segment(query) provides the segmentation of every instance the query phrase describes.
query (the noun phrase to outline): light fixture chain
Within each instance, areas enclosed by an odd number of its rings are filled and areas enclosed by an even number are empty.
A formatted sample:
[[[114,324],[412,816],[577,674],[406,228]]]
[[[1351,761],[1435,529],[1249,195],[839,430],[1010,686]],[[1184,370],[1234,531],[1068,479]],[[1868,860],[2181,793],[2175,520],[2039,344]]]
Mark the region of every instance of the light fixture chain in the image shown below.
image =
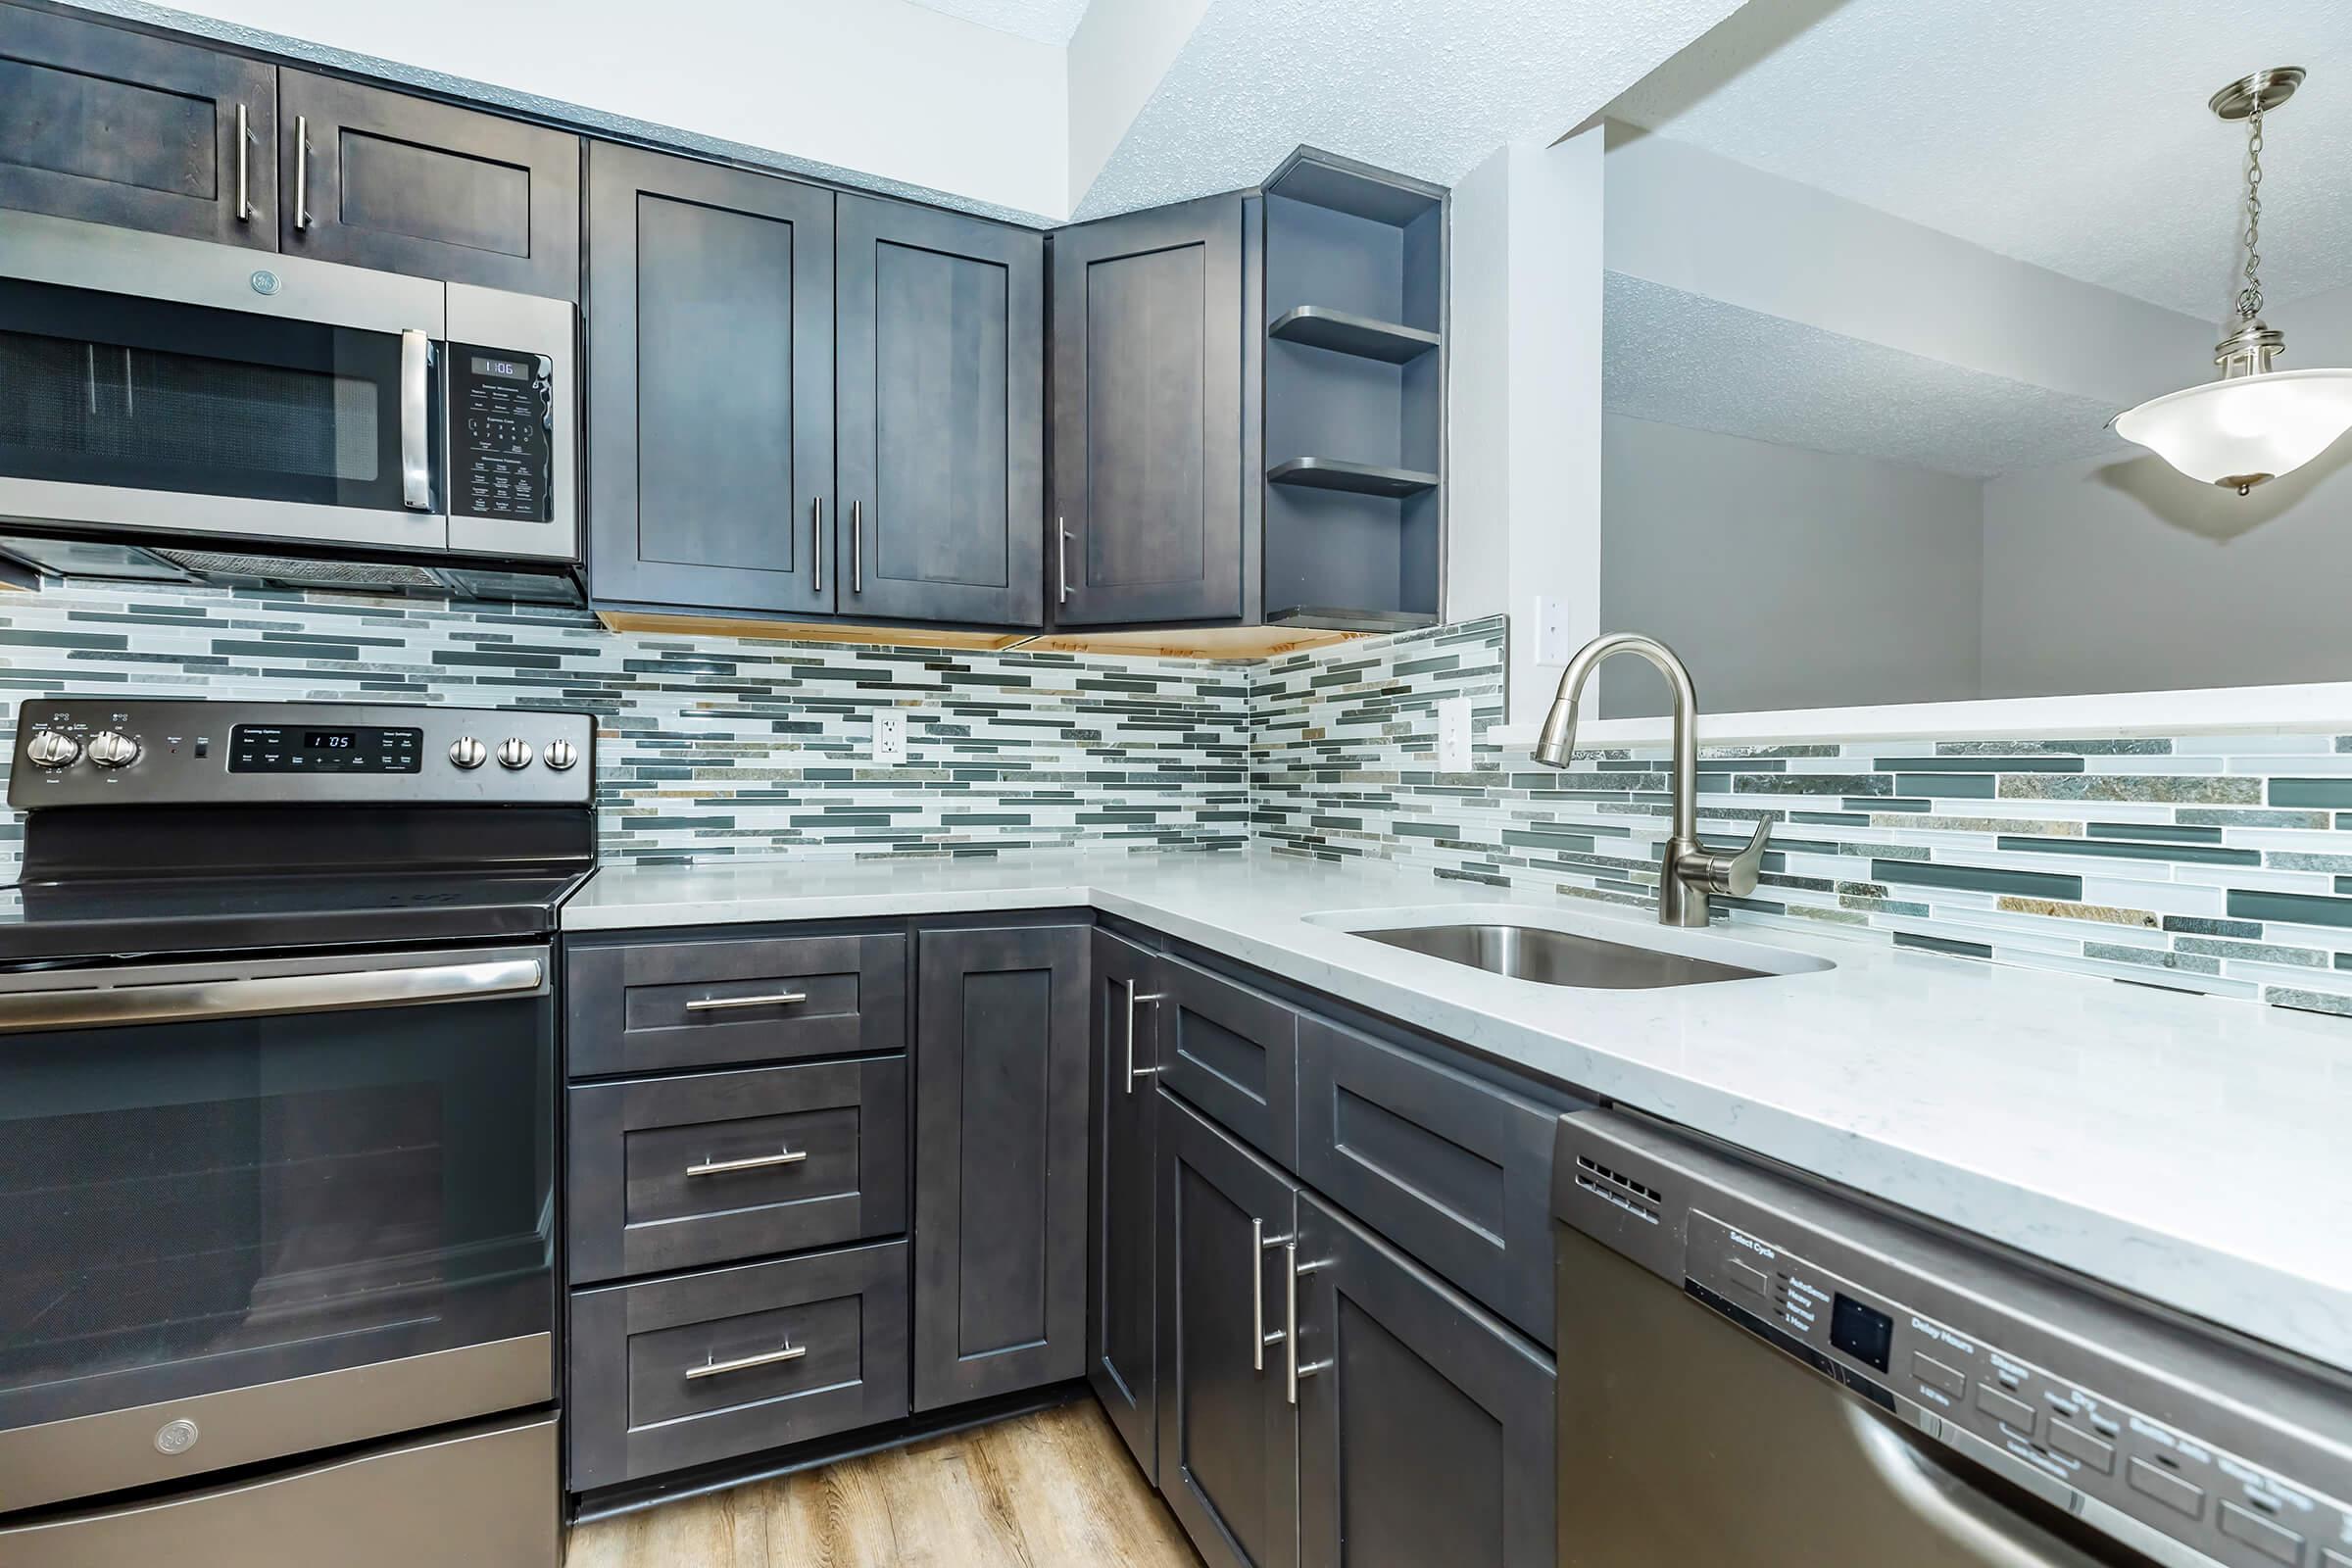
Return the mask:
[[[2238,297],[2237,306],[2241,318],[2250,321],[2259,317],[2263,306],[2263,292],[2259,276],[2260,259],[2259,250],[2261,208],[2260,189],[2263,177],[2261,155],[2264,147],[2263,128],[2264,114],[2259,95],[2247,117],[2249,130],[2245,239],[2246,255],[2244,270],[2246,285]]]

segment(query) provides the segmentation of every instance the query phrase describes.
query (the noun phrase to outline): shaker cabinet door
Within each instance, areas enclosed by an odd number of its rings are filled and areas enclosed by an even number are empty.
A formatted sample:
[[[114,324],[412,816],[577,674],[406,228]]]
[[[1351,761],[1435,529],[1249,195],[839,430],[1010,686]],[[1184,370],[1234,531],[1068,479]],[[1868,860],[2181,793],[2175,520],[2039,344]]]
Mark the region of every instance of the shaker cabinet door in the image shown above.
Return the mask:
[[[1095,1113],[1090,1131],[1090,1226],[1092,1241],[1089,1283],[1088,1376],[1097,1396],[1147,1477],[1157,1481],[1157,1454],[1154,1313],[1156,1151],[1160,1098],[1155,1090],[1158,1006],[1150,987],[1153,954],[1132,942],[1099,929],[1094,936],[1092,975]]]
[[[276,70],[265,64],[66,15],[0,3],[0,207],[268,250],[276,246]]]
[[[1088,1042],[1088,926],[924,930],[918,934],[914,1164],[913,1404],[922,1411],[1077,1377],[1085,1370]]]
[[[288,68],[279,73],[278,156],[284,192],[276,221],[284,251],[335,262],[567,300],[579,293],[579,139],[571,134]]]
[[[838,503],[835,515],[842,613],[896,619],[1037,627],[1042,618],[1044,520],[1043,425],[1044,240],[1040,234],[981,220],[858,196],[838,198]]]
[[[1064,230],[1054,235],[1052,335],[1054,495],[1050,523],[1049,609],[1056,625],[1232,619],[1243,614],[1244,200],[1233,194],[1140,212]]]
[[[598,601],[722,612],[825,613],[833,610],[838,573],[833,556],[833,193],[778,177],[597,143],[590,146],[587,294],[590,586]]]

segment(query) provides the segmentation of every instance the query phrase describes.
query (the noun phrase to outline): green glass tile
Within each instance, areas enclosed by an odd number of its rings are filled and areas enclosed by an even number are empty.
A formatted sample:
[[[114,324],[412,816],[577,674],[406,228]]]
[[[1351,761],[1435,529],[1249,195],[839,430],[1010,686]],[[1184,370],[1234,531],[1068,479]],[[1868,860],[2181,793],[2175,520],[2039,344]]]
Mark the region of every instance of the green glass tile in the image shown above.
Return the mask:
[[[1892,938],[1897,947],[1948,955],[1989,959],[1994,954],[1990,945],[1918,934],[1898,933]]]
[[[2270,987],[2264,991],[2264,1001],[2274,1005],[2294,1009],[2337,1015],[2352,1015],[2352,996],[2318,993],[2293,988]]]
[[[2253,890],[2232,890],[2228,893],[2227,909],[2230,915],[2253,920],[2352,927],[2352,899]]]
[[[2274,778],[2269,781],[2268,803],[2275,807],[2291,807],[2335,808],[2352,808],[2352,775],[2337,777],[2306,778]]]
[[[2093,822],[2088,825],[2088,832],[2092,837],[2167,841],[2171,842],[2220,844],[2224,836],[2221,828],[2157,824]]]
[[[2074,875],[1893,859],[1872,859],[1871,878],[1884,883],[1934,887],[2065,901],[2080,901],[2082,890],[2082,878]]]
[[[1873,765],[1885,772],[1917,771],[1943,773],[1968,772],[2001,773],[2020,772],[2079,773],[2084,771],[2084,760],[2079,756],[2007,757],[1942,755],[1932,757],[1878,758]]]
[[[2001,835],[1996,840],[1998,849],[2014,852],[2235,865],[2259,865],[2262,859],[2258,852],[2208,846],[2160,843],[2122,843],[2087,840]]]
[[[1840,811],[1835,812],[1792,811],[1789,816],[1790,822],[1821,825],[1868,826],[1871,818],[1865,813]]]
[[[1900,795],[1938,798],[1960,798],[1990,799],[1996,796],[1997,780],[1992,774],[1934,774],[1902,773],[1897,775],[1895,788]]]
[[[1843,804],[1849,808],[1880,811],[1926,812],[1934,809],[1933,802],[1923,798],[1849,798]]]

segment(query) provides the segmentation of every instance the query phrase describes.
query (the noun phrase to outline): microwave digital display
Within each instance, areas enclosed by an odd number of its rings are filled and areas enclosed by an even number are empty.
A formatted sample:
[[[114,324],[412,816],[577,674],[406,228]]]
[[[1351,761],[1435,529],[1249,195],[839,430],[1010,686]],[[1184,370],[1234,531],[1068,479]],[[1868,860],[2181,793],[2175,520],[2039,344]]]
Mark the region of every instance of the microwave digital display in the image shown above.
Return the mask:
[[[470,368],[473,375],[494,377],[527,382],[533,378],[530,366],[517,360],[493,358],[481,355],[470,356]]]
[[[532,522],[552,519],[553,441],[552,364],[540,356],[470,345],[452,345],[450,387],[450,491],[452,515]]]

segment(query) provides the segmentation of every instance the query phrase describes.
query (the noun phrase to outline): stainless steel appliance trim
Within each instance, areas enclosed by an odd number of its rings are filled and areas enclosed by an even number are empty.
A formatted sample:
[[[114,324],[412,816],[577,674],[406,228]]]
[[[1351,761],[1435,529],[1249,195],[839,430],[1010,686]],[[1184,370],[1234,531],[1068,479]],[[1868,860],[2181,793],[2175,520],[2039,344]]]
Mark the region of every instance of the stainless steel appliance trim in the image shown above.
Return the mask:
[[[14,211],[0,226],[0,276],[385,333],[416,328],[437,339],[447,338],[449,286],[421,278],[171,235],[144,232]],[[251,282],[257,268],[275,274],[279,287],[270,295],[259,294]]]
[[[399,407],[403,506],[410,511],[427,511],[432,506],[432,473],[429,420],[429,375],[432,366],[432,339],[422,330],[408,327],[401,332]]]
[[[686,1012],[711,1012],[801,1004],[808,1000],[806,993],[782,992],[770,994],[725,998],[706,998],[689,1000],[683,1006]]]
[[[708,1177],[782,1166],[804,1162],[808,1156],[808,1152],[784,1150],[772,1154],[714,1161],[708,1160],[687,1166],[684,1174],[693,1178]]]
[[[553,1335],[538,1333],[0,1432],[0,1512],[160,1483],[534,1404],[553,1397]],[[177,1453],[161,1452],[153,1439],[166,1424],[181,1419],[195,1423],[201,1437]],[[20,1559],[0,1551],[0,1559],[15,1568]]]
[[[788,1345],[779,1349],[746,1356],[722,1362],[709,1361],[700,1366],[691,1366],[684,1370],[684,1377],[691,1381],[739,1372],[800,1359],[808,1353],[807,1346]]]
[[[363,967],[323,973],[174,983],[140,984],[121,978],[120,971],[96,971],[109,985],[70,991],[0,994],[0,1034],[157,1023],[197,1019],[324,1012],[480,1000],[518,993],[541,994],[547,989],[547,966],[536,958],[408,967]]]
[[[550,435],[550,519],[544,523],[509,518],[467,516],[448,504],[448,548],[461,554],[575,563],[583,559],[578,479],[580,386],[577,311],[569,301],[452,282],[446,286],[447,340],[533,354],[550,361],[548,407]],[[454,472],[455,454],[444,459]]]
[[[538,1413],[435,1434],[429,1438],[236,1482],[0,1528],[0,1558],[14,1568],[85,1568],[94,1563],[170,1563],[175,1568],[252,1568],[258,1562],[334,1564],[338,1568],[416,1568],[425,1564],[496,1564],[498,1568],[558,1568],[563,1553],[557,1416]]]
[[[369,548],[437,555],[447,550],[450,533],[448,518],[439,512],[419,513],[276,501],[0,476],[0,517],[35,523],[65,523],[112,533],[128,530],[160,536],[138,542],[167,546],[190,544],[185,535],[224,536],[267,543]]]

